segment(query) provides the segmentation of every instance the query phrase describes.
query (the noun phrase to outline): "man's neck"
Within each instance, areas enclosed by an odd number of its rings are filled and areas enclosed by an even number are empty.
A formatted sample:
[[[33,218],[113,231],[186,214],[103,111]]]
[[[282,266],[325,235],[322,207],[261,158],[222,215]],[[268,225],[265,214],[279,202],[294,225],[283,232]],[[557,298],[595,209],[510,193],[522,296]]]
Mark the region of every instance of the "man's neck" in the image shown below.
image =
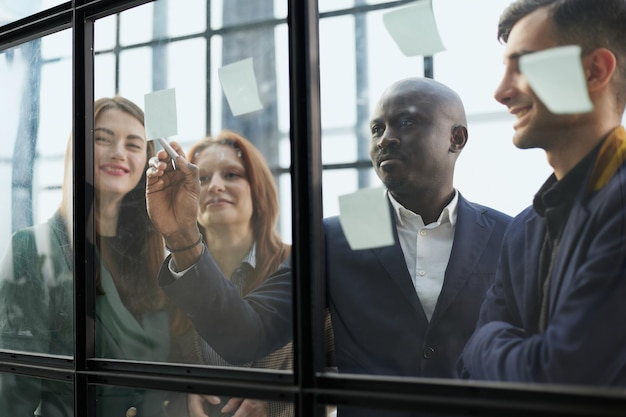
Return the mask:
[[[560,180],[600,143],[612,131],[619,126],[619,123],[611,125],[608,124],[583,126],[562,136],[562,140],[552,148],[546,150],[546,155],[549,163],[554,170],[556,178]]]
[[[391,192],[392,196],[405,208],[421,216],[424,224],[429,224],[437,221],[444,208],[448,205],[455,195],[455,191],[452,187],[450,190],[427,193],[417,193],[410,195],[399,194]]]

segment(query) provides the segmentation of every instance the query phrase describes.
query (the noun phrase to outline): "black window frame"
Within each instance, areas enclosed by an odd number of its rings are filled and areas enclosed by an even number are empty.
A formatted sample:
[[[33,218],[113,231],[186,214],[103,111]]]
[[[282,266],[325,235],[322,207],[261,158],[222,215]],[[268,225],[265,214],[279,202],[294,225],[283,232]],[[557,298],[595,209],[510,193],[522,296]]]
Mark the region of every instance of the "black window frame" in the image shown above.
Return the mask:
[[[313,416],[324,404],[376,406],[392,409],[417,409],[434,415],[493,416],[622,416],[626,414],[626,394],[610,394],[590,388],[579,388],[467,382],[451,380],[405,379],[368,376],[358,377],[323,373],[322,333],[323,312],[322,182],[318,24],[320,18],[315,0],[288,0],[289,5],[287,21],[289,37],[291,145],[292,205],[295,280],[294,285],[294,372],[288,375],[254,370],[222,369],[164,364],[153,364],[94,359],[93,298],[89,279],[75,280],[75,327],[78,341],[73,359],[0,352],[0,371],[46,378],[73,383],[75,391],[75,415],[94,415],[94,384],[108,384],[151,389],[247,396],[294,402],[297,416]],[[73,132],[90,136],[93,130],[93,41],[95,20],[149,2],[145,0],[76,0],[62,4],[0,27],[0,51],[66,29],[73,30]],[[74,193],[75,233],[74,272],[90,278],[95,270],[94,254],[86,249],[87,215],[93,195],[86,182],[76,181]],[[93,163],[93,151],[87,140],[74,142],[74,178],[85,178]],[[366,6],[354,7],[349,13],[363,11]],[[432,71],[432,60],[424,65]],[[353,167],[363,167],[362,160]]]

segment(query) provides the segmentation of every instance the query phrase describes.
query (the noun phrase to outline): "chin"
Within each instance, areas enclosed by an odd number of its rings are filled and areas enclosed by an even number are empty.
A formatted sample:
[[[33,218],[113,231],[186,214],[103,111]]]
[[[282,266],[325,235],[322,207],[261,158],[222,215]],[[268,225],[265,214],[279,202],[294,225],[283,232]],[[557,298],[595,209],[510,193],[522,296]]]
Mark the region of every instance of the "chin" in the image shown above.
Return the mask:
[[[537,147],[535,143],[536,141],[529,132],[521,131],[516,131],[513,137],[513,142],[516,147],[520,149],[532,149]]]

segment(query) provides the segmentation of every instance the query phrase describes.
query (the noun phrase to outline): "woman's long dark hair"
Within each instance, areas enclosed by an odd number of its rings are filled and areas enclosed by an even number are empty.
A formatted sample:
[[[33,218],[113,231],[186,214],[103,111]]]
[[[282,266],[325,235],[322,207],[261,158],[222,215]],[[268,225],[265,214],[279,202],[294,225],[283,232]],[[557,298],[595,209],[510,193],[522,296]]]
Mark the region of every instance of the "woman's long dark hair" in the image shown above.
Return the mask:
[[[158,286],[157,279],[159,268],[165,257],[164,244],[161,236],[155,228],[148,216],[145,196],[147,161],[156,154],[154,142],[149,140],[146,151],[147,157],[141,178],[135,187],[123,197],[119,212],[116,237],[107,240],[108,250],[102,252],[104,263],[112,273],[116,287],[127,308],[135,315],[151,311],[157,311],[167,306],[172,314],[172,329],[175,334],[186,330],[191,323],[179,310],[168,303],[166,296]],[[94,107],[94,121],[105,111],[114,109],[127,113],[144,125],[144,113],[138,106],[126,98],[117,96],[110,98],[101,98],[96,101]],[[96,284],[99,288],[99,273]]]

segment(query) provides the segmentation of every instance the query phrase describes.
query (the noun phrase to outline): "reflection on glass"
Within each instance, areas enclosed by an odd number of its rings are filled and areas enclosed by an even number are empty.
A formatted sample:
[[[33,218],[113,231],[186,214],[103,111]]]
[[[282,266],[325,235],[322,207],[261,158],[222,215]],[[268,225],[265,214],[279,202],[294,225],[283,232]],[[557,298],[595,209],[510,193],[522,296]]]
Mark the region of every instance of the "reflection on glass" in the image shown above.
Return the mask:
[[[262,415],[280,417],[287,417],[293,414],[293,404],[285,402],[249,398],[245,399],[228,395],[217,396],[211,395],[190,394],[170,391],[142,390],[103,385],[97,385],[96,390],[96,417],[123,416],[132,417],[136,416],[151,417],[177,417],[198,416],[220,417],[232,416],[237,412],[244,416],[249,415]]]
[[[228,130],[228,138],[238,143],[239,153],[232,158],[230,146],[216,145],[218,158],[200,168],[209,172],[217,171],[219,163],[243,161],[242,170],[236,175],[248,189],[247,197],[235,193],[230,185],[226,186],[228,196],[243,202],[234,222],[215,225],[215,213],[211,214],[212,222],[199,221],[208,247],[214,254],[224,276],[237,290],[237,299],[254,298],[256,290],[288,260],[291,226],[289,159],[281,155],[289,155],[289,123],[279,123],[289,119],[288,78],[282,75],[288,74],[287,36],[284,22],[271,20],[273,15],[286,13],[286,2],[264,1],[211,2],[195,0],[169,14],[172,2],[156,1],[121,13],[119,54],[112,54],[109,33],[115,33],[116,19],[104,19],[95,23],[95,43],[104,47],[96,52],[95,84],[101,96],[122,95],[143,108],[145,94],[171,88],[176,92],[178,134],[166,139],[178,142],[186,152],[201,138],[217,136],[222,130]],[[99,154],[100,141],[96,140],[96,215],[114,212],[118,225],[104,229],[108,217],[96,218],[99,229],[96,244],[101,265],[97,301],[99,357],[198,363],[216,366],[248,366],[291,371],[292,365],[291,328],[283,332],[282,343],[259,357],[238,361],[232,358],[251,347],[245,336],[229,340],[229,349],[220,350],[211,339],[236,327],[237,317],[219,316],[219,327],[203,332],[204,327],[213,325],[200,314],[191,315],[193,326],[177,311],[192,304],[185,298],[199,296],[203,308],[212,308],[210,291],[204,293],[193,286],[183,292],[182,301],[167,293],[167,299],[157,284],[158,267],[170,268],[164,253],[151,246],[149,235],[152,231],[143,204],[129,202],[144,191],[145,178],[123,182],[135,174],[133,163],[141,173],[151,152],[146,153],[145,134],[134,118],[123,126],[135,125],[137,136],[144,138],[144,151],[134,163],[132,158],[139,155],[121,146]],[[225,78],[219,75],[221,69],[240,62],[252,62],[250,69],[256,84],[252,84],[260,104],[255,111],[239,112],[225,96]],[[219,35],[204,31],[209,9],[215,25],[229,25],[230,30]],[[132,33],[133,20],[151,19],[151,29]],[[242,16],[241,9],[249,14],[249,19],[265,21],[257,26],[243,25],[250,20]],[[242,80],[240,74],[230,73],[237,86]],[[100,127],[96,116],[96,133],[114,129]],[[100,27],[107,41],[98,42]],[[247,100],[248,96],[240,90],[238,100]],[[291,294],[285,293],[286,306],[290,306]],[[193,150],[187,157],[197,163]],[[233,174],[223,173],[229,182]],[[178,282],[185,285],[183,276]]]
[[[136,388],[130,388],[98,385],[96,388],[96,417],[122,416],[127,417],[143,416],[150,417],[186,417],[189,415],[187,411],[186,394],[182,393],[147,390]]]
[[[43,379],[13,374],[0,373],[0,416],[47,416],[70,417],[74,415],[73,408],[73,385],[69,383]]]
[[[73,286],[70,231],[66,230],[67,218],[71,228],[71,165],[62,162],[71,126],[71,38],[64,31],[6,50],[0,54],[1,111],[4,115],[0,130],[5,145],[1,151],[0,166],[3,173],[0,180],[3,200],[12,203],[2,205],[0,225],[0,344],[0,349],[73,356]],[[53,62],[42,59],[56,54],[56,58]],[[60,195],[64,183],[65,196]],[[65,171],[67,183],[63,180]]]

